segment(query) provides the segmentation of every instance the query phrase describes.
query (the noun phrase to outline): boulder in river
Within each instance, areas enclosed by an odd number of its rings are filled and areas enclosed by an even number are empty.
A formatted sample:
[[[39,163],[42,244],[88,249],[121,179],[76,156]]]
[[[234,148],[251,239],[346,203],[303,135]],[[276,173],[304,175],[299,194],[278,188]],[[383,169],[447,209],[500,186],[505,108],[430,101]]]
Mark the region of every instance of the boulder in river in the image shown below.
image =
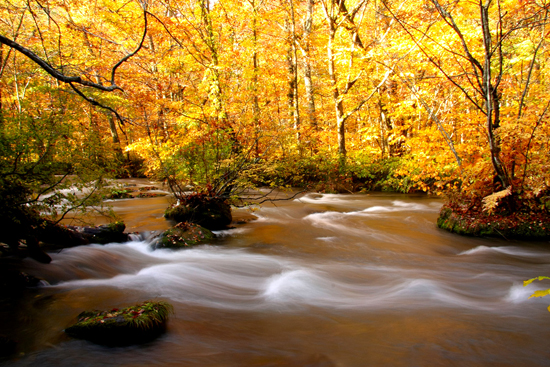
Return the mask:
[[[173,307],[169,303],[161,301],[147,301],[140,304],[121,309],[114,308],[109,311],[84,311],[78,315],[78,322],[64,330],[68,335],[76,338],[83,339],[99,344],[113,346],[120,346],[144,343],[153,340],[164,332],[169,314],[173,311]]]
[[[213,239],[217,236],[209,230],[194,223],[185,222],[181,222],[162,233],[158,239],[153,245],[154,249],[165,248],[183,248],[193,246]]]
[[[455,203],[446,203],[441,209],[437,224],[438,227],[461,235],[484,237],[499,237],[507,239],[534,240],[550,240],[550,212],[546,210],[516,210],[512,212],[508,212],[488,214],[482,211],[481,205],[474,206],[458,205]]]
[[[0,269],[0,290],[1,294],[5,296],[13,293],[21,291],[29,287],[36,287],[40,284],[42,280],[27,273],[12,269]]]
[[[219,197],[211,197],[201,194],[192,194],[185,197],[185,202],[169,207],[165,212],[165,217],[180,222],[192,222],[211,230],[216,230],[225,229],[232,221],[231,206],[226,199]]]
[[[86,242],[91,243],[95,243],[104,244],[116,242],[124,242],[128,241],[128,234],[124,233],[125,228],[125,224],[121,221],[112,223],[98,226],[94,227],[79,227],[71,226],[67,228],[77,232],[84,238]]]

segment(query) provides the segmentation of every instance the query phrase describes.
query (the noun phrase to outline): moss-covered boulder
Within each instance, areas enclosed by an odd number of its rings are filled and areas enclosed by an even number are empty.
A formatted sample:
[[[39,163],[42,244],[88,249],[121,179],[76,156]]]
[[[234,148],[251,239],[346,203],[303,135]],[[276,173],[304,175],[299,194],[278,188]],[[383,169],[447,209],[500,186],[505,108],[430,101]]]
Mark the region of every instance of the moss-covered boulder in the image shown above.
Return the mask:
[[[73,226],[67,227],[72,230],[77,232],[84,238],[86,242],[91,243],[95,243],[104,244],[116,242],[124,242],[128,241],[128,234],[124,233],[126,227],[124,223],[119,221],[112,223],[98,226],[94,227],[79,227]]]
[[[143,343],[153,340],[165,331],[169,314],[172,312],[173,308],[168,302],[161,302],[147,301],[137,305],[121,309],[115,308],[109,311],[84,311],[78,315],[78,322],[64,330],[71,337],[88,340],[98,344],[113,346],[119,346]]]
[[[121,199],[144,198],[148,198],[165,196],[168,194],[164,192],[150,192],[148,191],[156,190],[161,191],[162,189],[158,187],[154,186],[144,186],[146,187],[134,188],[118,188],[112,189],[110,193],[104,196],[104,199]]]
[[[188,194],[181,202],[168,208],[165,212],[165,217],[180,222],[190,222],[195,223],[205,228],[212,230],[217,230],[226,228],[231,223],[232,219],[231,206],[226,199],[219,197],[211,197],[205,194]]]
[[[157,241],[153,244],[153,248],[157,249],[162,248],[183,248],[193,246],[201,243],[210,241],[217,236],[209,230],[194,223],[185,222],[181,222],[161,234]]]
[[[124,189],[113,189],[109,194],[105,196],[105,199],[122,199],[133,198],[133,194],[132,196],[133,191],[132,190]]]
[[[516,211],[506,210],[489,214],[482,210],[481,204],[460,205],[452,202],[444,205],[441,210],[437,223],[438,227],[457,234],[482,237],[498,237],[508,239],[528,239],[543,240],[550,239],[550,214],[544,210],[528,210],[519,207]]]

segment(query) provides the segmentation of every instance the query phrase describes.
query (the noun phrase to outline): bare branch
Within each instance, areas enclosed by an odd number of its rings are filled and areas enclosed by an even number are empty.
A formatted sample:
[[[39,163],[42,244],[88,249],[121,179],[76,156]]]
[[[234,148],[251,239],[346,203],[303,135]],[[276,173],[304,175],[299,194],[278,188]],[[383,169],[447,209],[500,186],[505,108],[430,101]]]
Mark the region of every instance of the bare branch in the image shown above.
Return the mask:
[[[443,125],[439,119],[433,111],[428,105],[423,98],[419,95],[414,87],[410,82],[407,77],[405,77],[403,73],[400,73],[399,77],[409,89],[418,99],[422,105],[428,113],[431,120],[435,122],[437,126],[448,146],[451,151],[455,157],[457,163],[463,174],[462,162],[454,146],[454,144],[451,138],[443,126]]]
[[[102,104],[94,99],[85,95],[84,93],[77,88],[75,86],[73,83],[69,83],[69,84],[74,91],[82,98],[92,105],[95,106],[105,109],[113,113],[117,118],[120,123],[120,124],[124,125],[125,121],[122,117],[117,111],[110,107]]]
[[[136,49],[132,52],[128,54],[124,57],[112,68],[111,81],[111,85],[116,85],[115,82],[115,74],[117,69],[125,62],[133,56],[139,52],[143,45],[148,31],[148,20],[147,15],[148,13],[145,7],[145,5],[142,5],[143,7],[144,29],[142,37],[140,42]]]
[[[411,38],[415,44],[419,49],[426,57],[445,77],[448,80],[456,87],[460,89],[465,96],[478,110],[484,114],[488,114],[485,110],[468,92],[465,88],[454,80],[452,76],[447,73],[437,62],[435,62],[434,58],[429,55],[427,50],[420,43],[407,27],[391,9],[384,1],[383,4],[390,13],[394,19],[398,22],[405,31]],[[479,76],[476,70],[476,77],[479,81]],[[446,10],[444,14],[448,14]],[[481,82],[480,85],[484,85]],[[479,62],[475,61],[479,64]]]
[[[438,0],[430,0],[434,5],[446,23],[452,28],[459,38],[462,44],[463,49],[466,54],[468,59],[471,63],[474,68],[475,74],[479,76],[477,71],[475,71],[476,69],[480,72],[483,72],[483,68],[481,64],[478,60],[474,58],[470,51],[466,42],[464,36],[456,23],[454,19],[441,5]]]
[[[532,141],[536,130],[541,123],[545,115],[550,107],[550,100],[549,100],[544,109],[537,120],[537,121],[531,133],[525,154],[526,162],[524,166],[524,170],[523,175],[521,187],[523,188],[526,177],[527,169],[529,164],[529,160],[528,157],[531,146]]]
[[[536,47],[533,54],[533,57],[530,64],[525,85],[520,101],[518,108],[518,114],[517,119],[521,118],[524,101],[528,91],[530,83],[532,72],[534,68],[537,55],[539,50],[543,44],[547,36],[543,30],[541,39],[537,46]],[[545,19],[547,17],[548,13],[547,11]]]
[[[143,9],[144,25],[144,30],[143,35],[139,44],[135,50],[125,56],[112,68],[110,82],[111,84],[107,86],[97,83],[91,82],[79,76],[68,76],[54,68],[49,62],[45,60],[29,49],[16,42],[0,34],[0,44],[4,44],[13,49],[21,53],[34,62],[54,78],[62,82],[72,84],[79,84],[83,86],[90,87],[98,90],[110,92],[117,90],[122,90],[115,82],[115,77],[116,71],[121,65],[138,52],[142,48],[147,32],[147,12],[145,8]]]

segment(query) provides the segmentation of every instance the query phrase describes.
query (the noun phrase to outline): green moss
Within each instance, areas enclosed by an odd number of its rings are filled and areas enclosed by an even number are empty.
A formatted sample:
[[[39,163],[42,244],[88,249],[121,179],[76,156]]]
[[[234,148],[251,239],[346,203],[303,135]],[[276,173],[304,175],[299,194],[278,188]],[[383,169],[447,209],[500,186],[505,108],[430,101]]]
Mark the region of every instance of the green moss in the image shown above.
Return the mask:
[[[124,189],[114,189],[105,197],[108,199],[121,199],[132,198],[132,191]]]
[[[441,210],[437,223],[438,227],[461,235],[484,237],[499,237],[509,239],[550,239],[550,219],[547,213],[543,212],[528,212],[518,211],[511,213],[505,212],[489,215],[479,210],[450,203],[446,203]]]
[[[165,217],[180,222],[191,222],[212,230],[224,229],[232,222],[231,205],[224,198],[216,197],[209,197],[204,194],[191,194],[186,197],[186,202],[181,204],[172,206],[166,209],[165,213]]]
[[[113,232],[122,233],[126,228],[125,223],[121,221],[116,221],[118,222],[109,223],[107,226],[108,229]]]
[[[153,246],[156,248],[181,248],[193,246],[205,242],[213,240],[216,236],[211,231],[196,224],[187,222],[182,222],[165,231],[161,236],[158,242]]]
[[[66,333],[72,337],[84,339],[100,344],[111,345],[124,345],[140,343],[151,340],[161,334],[165,329],[166,322],[170,313],[173,311],[173,307],[167,302],[159,302],[147,301],[140,304],[122,309],[115,308],[109,311],[85,311],[78,315],[78,322],[65,330]]]

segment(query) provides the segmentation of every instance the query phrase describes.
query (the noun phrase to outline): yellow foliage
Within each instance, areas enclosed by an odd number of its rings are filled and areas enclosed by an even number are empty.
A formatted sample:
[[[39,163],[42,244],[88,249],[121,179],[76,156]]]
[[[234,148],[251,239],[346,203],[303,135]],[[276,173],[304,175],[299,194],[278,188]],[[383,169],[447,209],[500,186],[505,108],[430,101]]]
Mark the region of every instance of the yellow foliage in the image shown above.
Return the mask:
[[[500,202],[500,200],[512,194],[512,187],[510,186],[504,190],[494,193],[483,198],[482,202],[483,204],[483,211],[488,213],[489,215],[493,214],[495,210],[498,206]]]

